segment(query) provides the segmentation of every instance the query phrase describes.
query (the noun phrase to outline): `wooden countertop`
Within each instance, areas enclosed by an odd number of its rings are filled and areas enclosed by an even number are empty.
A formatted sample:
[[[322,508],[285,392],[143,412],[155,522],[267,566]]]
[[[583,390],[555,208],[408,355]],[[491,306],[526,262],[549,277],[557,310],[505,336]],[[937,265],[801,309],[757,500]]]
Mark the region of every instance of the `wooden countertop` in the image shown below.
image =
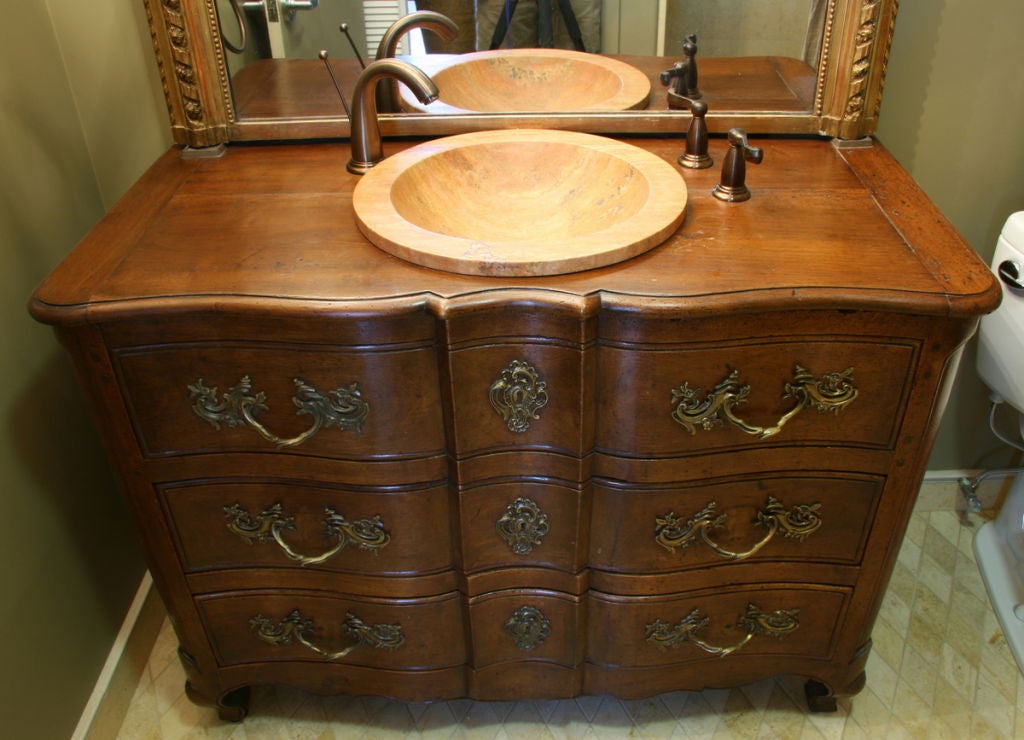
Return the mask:
[[[989,270],[881,145],[840,151],[824,140],[784,138],[755,140],[765,151],[764,163],[747,169],[753,199],[743,204],[722,203],[711,196],[725,151],[725,139],[711,141],[714,169],[683,172],[689,191],[688,214],[680,229],[661,246],[619,265],[567,275],[537,278],[498,278],[463,276],[415,266],[383,252],[365,240],[355,225],[351,195],[357,177],[346,172],[348,142],[231,146],[219,159],[182,159],[177,149],[168,150],[39,287],[29,304],[34,316],[47,323],[68,324],[119,317],[150,309],[217,310],[226,306],[320,312],[373,310],[377,301],[457,303],[502,300],[565,302],[580,307],[592,302],[651,311],[754,311],[784,308],[868,309],[965,317],[983,313],[997,306],[1000,292]],[[661,139],[623,138],[674,163],[683,146],[682,137]],[[385,142],[386,154],[414,144]]]

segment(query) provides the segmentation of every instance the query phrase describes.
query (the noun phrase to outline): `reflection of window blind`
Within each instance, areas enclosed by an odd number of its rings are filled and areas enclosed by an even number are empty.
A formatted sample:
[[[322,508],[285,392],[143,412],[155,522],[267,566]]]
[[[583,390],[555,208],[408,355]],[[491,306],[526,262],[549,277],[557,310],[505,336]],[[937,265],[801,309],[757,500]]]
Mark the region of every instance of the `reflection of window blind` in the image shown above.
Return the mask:
[[[400,17],[406,14],[406,0],[364,0],[363,5],[367,44],[367,54],[368,58],[374,58],[380,41],[384,33],[390,25]],[[404,39],[398,53],[403,53],[402,48],[405,43]]]

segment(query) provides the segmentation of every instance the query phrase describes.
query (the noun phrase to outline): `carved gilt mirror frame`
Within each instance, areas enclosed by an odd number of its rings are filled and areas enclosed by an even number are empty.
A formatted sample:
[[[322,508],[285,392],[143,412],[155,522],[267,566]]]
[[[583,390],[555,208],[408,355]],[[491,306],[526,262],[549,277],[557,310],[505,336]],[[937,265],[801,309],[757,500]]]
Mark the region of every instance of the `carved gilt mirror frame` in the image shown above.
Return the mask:
[[[214,0],[145,0],[153,44],[168,106],[173,136],[178,144],[203,147],[234,141],[349,137],[349,122],[342,116],[331,118],[240,119],[235,113],[226,59]],[[852,140],[875,132],[885,72],[899,0],[828,0],[820,51],[816,86],[809,110],[797,112],[711,110],[707,117],[710,130],[721,133],[737,125],[753,133],[817,134]],[[665,109],[618,112],[514,113],[453,115],[385,114],[379,118],[384,136],[428,136],[513,126],[559,128],[598,133],[675,133],[685,130],[686,112]]]

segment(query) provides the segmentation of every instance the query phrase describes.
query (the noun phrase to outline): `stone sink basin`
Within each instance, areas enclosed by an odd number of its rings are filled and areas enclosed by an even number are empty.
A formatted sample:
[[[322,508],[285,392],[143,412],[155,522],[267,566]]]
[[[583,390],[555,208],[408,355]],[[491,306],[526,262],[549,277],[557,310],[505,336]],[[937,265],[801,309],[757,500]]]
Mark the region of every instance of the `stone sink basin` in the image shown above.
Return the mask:
[[[650,82],[646,75],[628,64],[594,54],[558,49],[508,49],[453,55],[435,54],[406,59],[428,74],[438,86],[441,95],[437,101],[424,106],[404,85],[400,85],[401,106],[406,110],[438,114],[457,114],[491,112],[548,112],[617,111],[646,108],[651,90]]]
[[[360,179],[352,196],[358,227],[380,249],[418,265],[456,273],[487,276],[541,276],[581,271],[620,262],[650,250],[672,235],[684,219],[688,190],[678,168],[633,145],[593,135],[566,131],[516,129],[468,133],[422,143],[384,160]]]

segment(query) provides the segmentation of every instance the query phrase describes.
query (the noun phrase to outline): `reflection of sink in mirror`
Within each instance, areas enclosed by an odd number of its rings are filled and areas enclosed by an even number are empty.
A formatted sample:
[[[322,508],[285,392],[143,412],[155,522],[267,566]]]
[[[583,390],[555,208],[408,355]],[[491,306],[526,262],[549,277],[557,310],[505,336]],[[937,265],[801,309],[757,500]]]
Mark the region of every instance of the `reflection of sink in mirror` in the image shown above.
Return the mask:
[[[440,92],[439,100],[428,105],[421,104],[406,88],[401,91],[401,104],[405,110],[441,114],[479,112],[621,111],[646,107],[651,90],[651,84],[646,74],[619,60],[587,53],[557,49],[506,49],[455,55],[437,54],[406,58],[432,77]]]
[[[358,226],[370,241],[387,252],[420,265],[462,274],[520,276],[553,275],[595,268],[623,261],[652,249],[672,235],[684,219],[687,196],[686,184],[677,169],[662,159],[632,145],[598,136],[566,131],[515,129],[471,133],[425,142],[387,158],[363,176],[352,195]]]

